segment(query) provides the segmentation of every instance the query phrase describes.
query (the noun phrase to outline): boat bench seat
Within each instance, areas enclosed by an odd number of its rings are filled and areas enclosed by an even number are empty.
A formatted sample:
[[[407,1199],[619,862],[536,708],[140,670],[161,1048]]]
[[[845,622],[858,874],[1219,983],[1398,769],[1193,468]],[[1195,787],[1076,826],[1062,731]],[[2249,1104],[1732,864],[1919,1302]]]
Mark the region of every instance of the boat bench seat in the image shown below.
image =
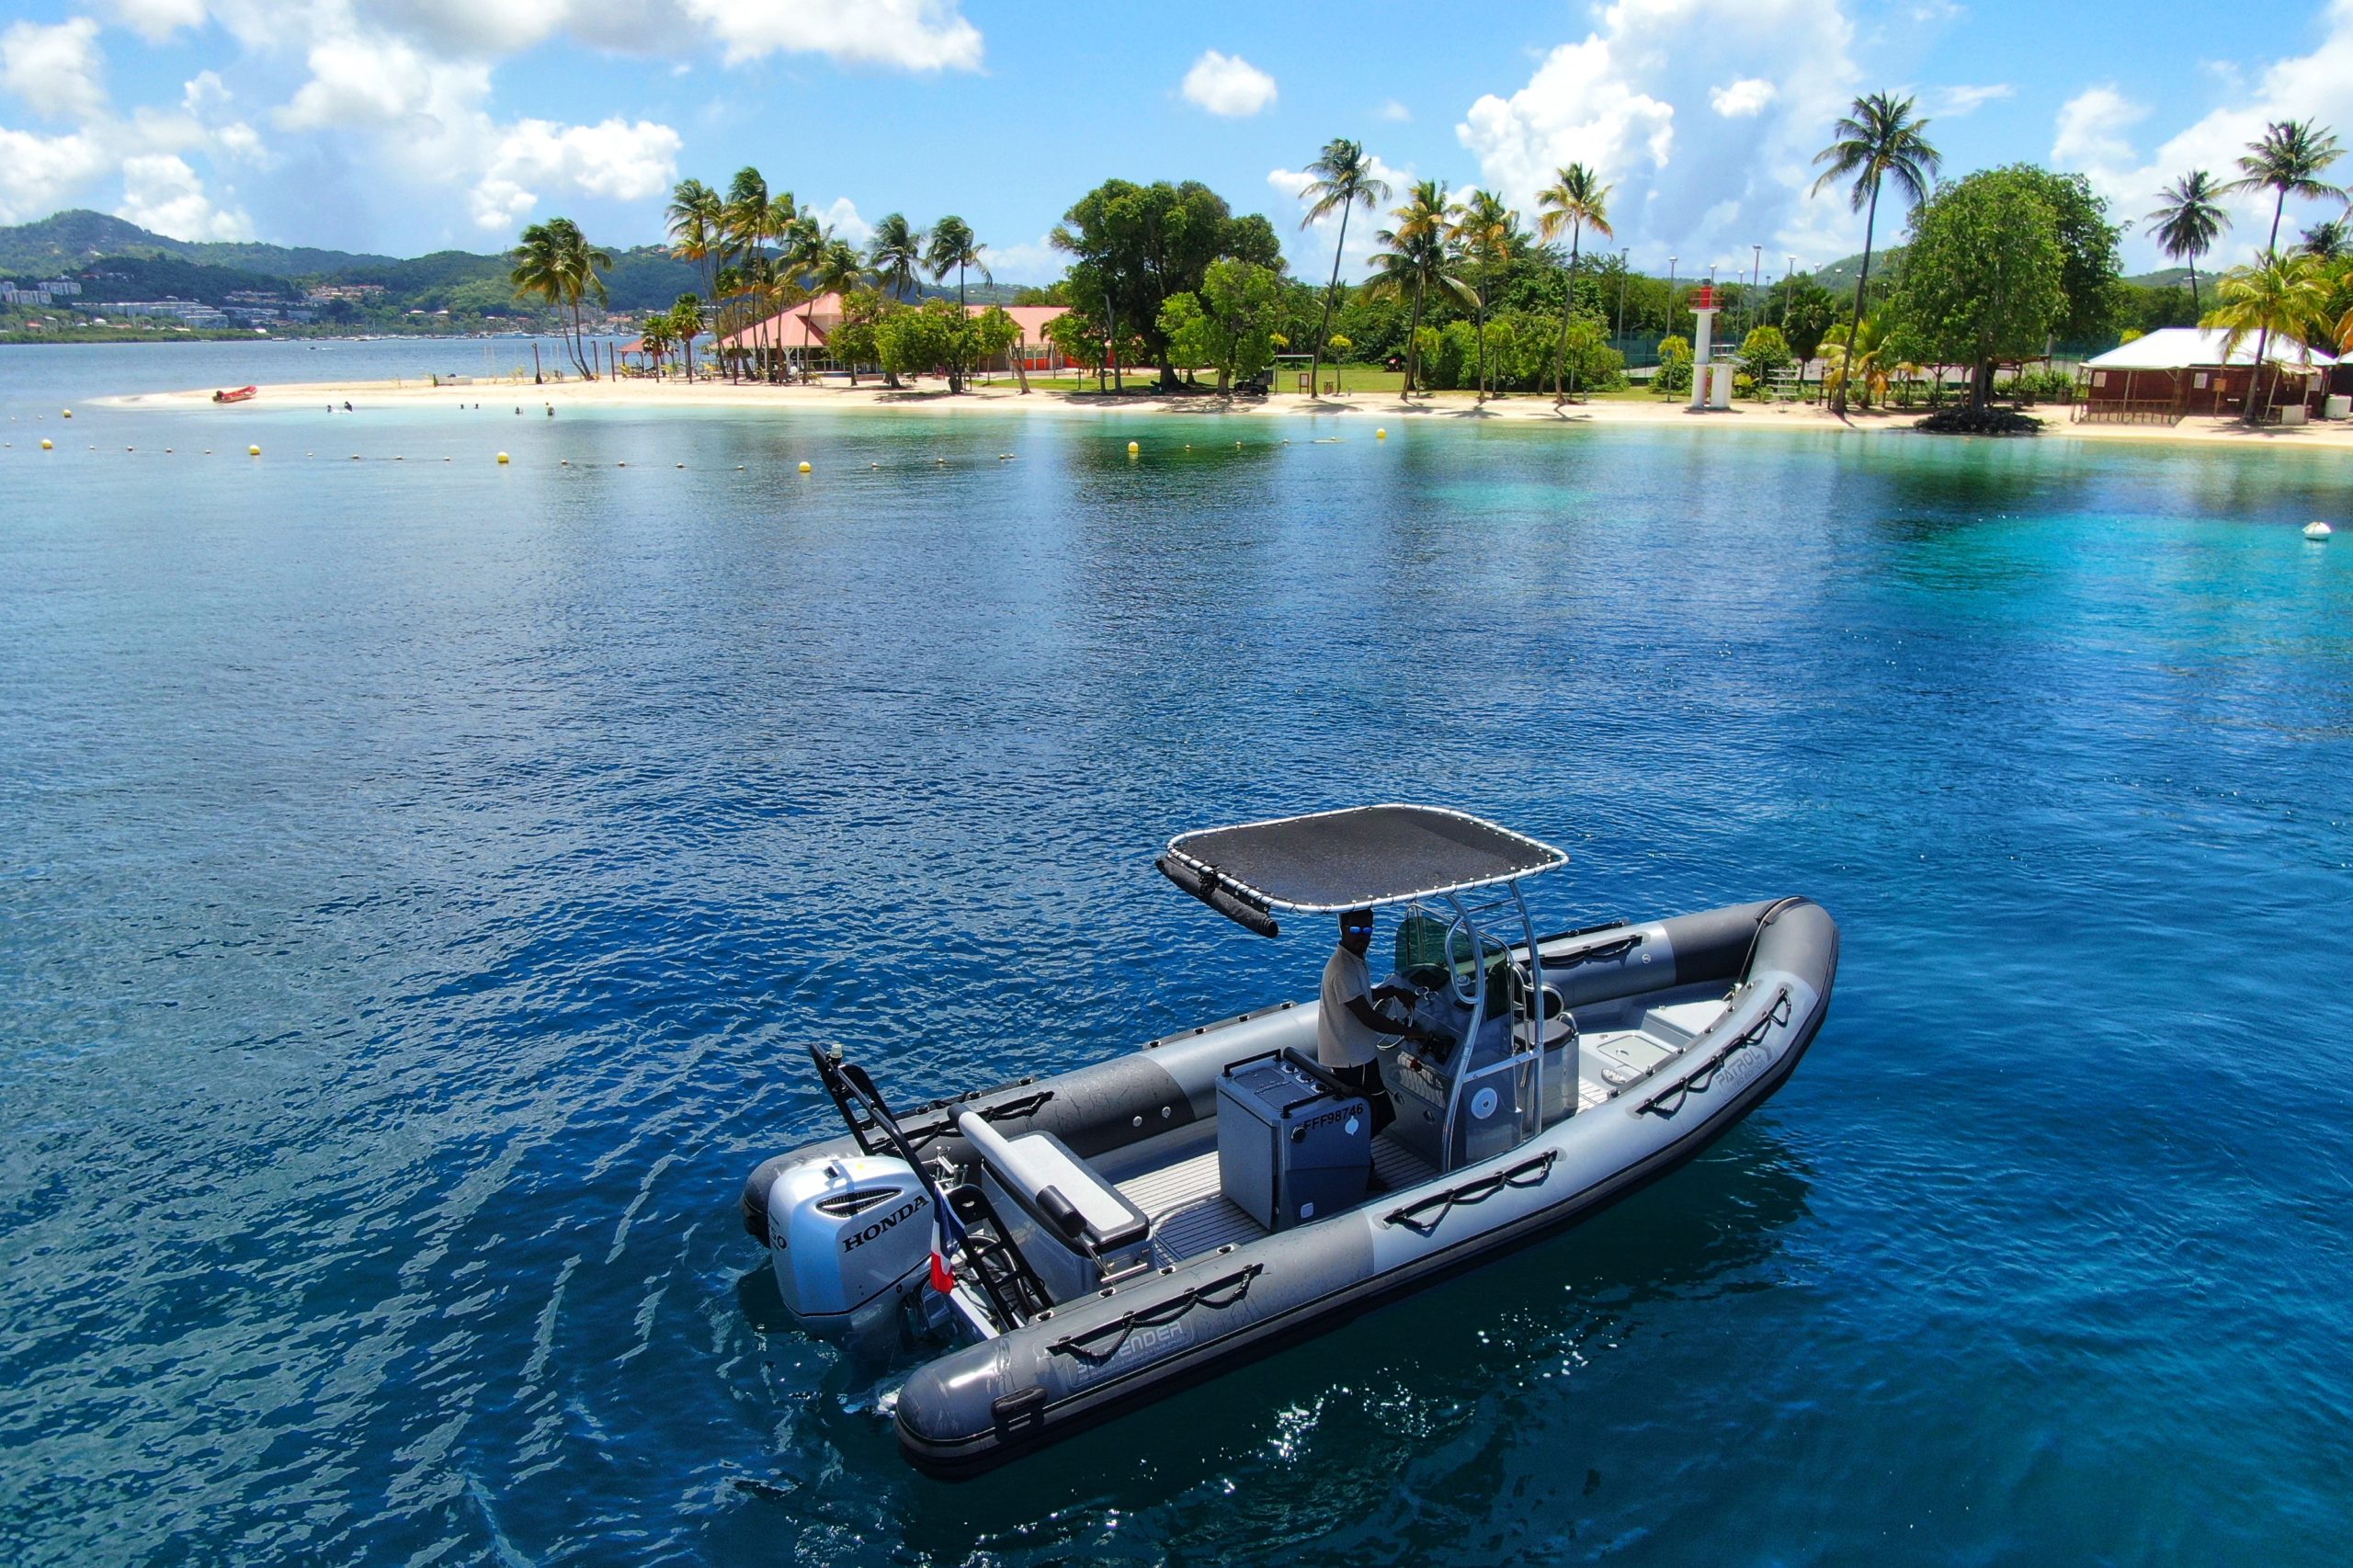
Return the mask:
[[[1051,1133],[1033,1133],[1008,1140],[979,1115],[968,1111],[957,1117],[957,1128],[999,1184],[1041,1222],[1100,1256],[1141,1246],[1149,1236],[1150,1219],[1125,1196],[1099,1176]]]

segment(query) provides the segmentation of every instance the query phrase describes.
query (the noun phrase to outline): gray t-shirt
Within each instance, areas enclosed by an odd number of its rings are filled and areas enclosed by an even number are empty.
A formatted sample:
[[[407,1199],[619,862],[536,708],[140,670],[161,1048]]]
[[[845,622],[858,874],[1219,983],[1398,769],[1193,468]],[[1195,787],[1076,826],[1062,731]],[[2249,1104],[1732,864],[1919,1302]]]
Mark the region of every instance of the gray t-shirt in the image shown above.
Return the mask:
[[[1355,1067],[1377,1061],[1377,1042],[1385,1036],[1363,1024],[1347,1007],[1351,998],[1369,997],[1370,984],[1367,959],[1339,947],[1328,961],[1323,975],[1317,1028],[1318,1060],[1324,1067]]]

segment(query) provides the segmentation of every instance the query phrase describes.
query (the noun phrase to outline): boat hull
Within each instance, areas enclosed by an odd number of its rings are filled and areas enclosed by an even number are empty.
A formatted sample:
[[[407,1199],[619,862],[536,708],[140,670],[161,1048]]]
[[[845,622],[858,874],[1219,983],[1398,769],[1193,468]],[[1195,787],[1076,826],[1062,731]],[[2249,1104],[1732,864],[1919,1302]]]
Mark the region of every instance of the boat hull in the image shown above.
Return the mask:
[[[1824,1022],[1837,960],[1838,929],[1826,913],[1806,900],[1781,900],[1542,942],[1548,982],[1557,977],[1571,1005],[1633,982],[1665,960],[1661,988],[1736,982],[1722,1013],[1666,1066],[1564,1118],[1508,1152],[1440,1173],[1326,1220],[1232,1244],[1057,1307],[1018,1328],[954,1352],[916,1369],[898,1392],[895,1420],[902,1453],[921,1471],[948,1479],[974,1474],[1330,1329],[1370,1310],[1571,1228],[1698,1156],[1786,1083]],[[1119,1062],[1148,1061],[1153,1074],[1113,1063],[1058,1114],[1071,1140],[1109,1118],[1120,1120],[1209,1114],[1194,1090],[1254,1045],[1313,1029],[1312,1009],[1282,1009],[1219,1025]],[[1097,1069],[983,1096],[978,1106],[1060,1086]],[[1055,1116],[1060,1094],[1030,1114],[1039,1124]]]

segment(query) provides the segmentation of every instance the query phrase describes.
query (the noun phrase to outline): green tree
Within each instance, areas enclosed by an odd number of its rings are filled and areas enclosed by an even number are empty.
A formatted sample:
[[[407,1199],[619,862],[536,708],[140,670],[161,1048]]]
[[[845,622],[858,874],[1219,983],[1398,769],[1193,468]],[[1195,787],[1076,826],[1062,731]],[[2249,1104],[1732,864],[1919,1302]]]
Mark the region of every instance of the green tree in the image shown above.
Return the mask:
[[[2343,258],[2348,247],[2347,223],[2342,219],[2332,219],[2318,222],[2303,230],[2302,235],[2302,249],[2325,263],[2332,263]]]
[[[716,192],[699,179],[688,178],[676,184],[665,211],[672,255],[702,267],[709,295],[717,298],[717,273],[725,245],[726,218],[725,204]]]
[[[1601,183],[1597,174],[1580,162],[1558,170],[1555,183],[1539,193],[1539,238],[1551,243],[1565,226],[1572,235],[1572,248],[1567,288],[1563,302],[1561,348],[1555,366],[1555,405],[1566,402],[1560,369],[1567,356],[1571,315],[1574,310],[1582,233],[1589,227],[1599,237],[1615,238],[1608,217],[1607,201],[1612,187]]]
[[[1971,407],[1981,411],[1987,405],[1996,366],[2039,357],[2070,307],[2064,285],[2067,256],[2060,238],[2060,222],[2035,171],[2012,167],[1978,172],[1940,189],[1916,210],[1893,305],[1896,324],[1889,347],[1902,359],[1928,363],[1964,363],[1972,367]]]
[[[955,273],[958,285],[957,303],[960,309],[966,303],[965,273],[967,268],[979,272],[985,281],[994,281],[983,256],[986,247],[978,243],[970,226],[958,216],[945,216],[934,225],[924,262],[938,281],[944,282],[950,269]]]
[[[1892,179],[1902,195],[1915,205],[1927,199],[1940,164],[1940,154],[1924,137],[1929,120],[1914,117],[1914,99],[1880,93],[1856,98],[1848,114],[1834,125],[1834,141],[1814,157],[1815,165],[1826,166],[1813,187],[1814,192],[1842,181],[1849,181],[1850,209],[1866,212],[1866,243],[1856,289],[1853,320],[1861,321],[1881,183]],[[1836,412],[1844,413],[1847,393],[1843,383],[1832,404]]]
[[[2316,199],[2347,199],[2346,190],[2319,177],[2342,156],[2342,149],[2332,132],[2309,119],[2302,122],[2269,122],[2265,132],[2236,162],[2243,176],[2221,187],[2224,194],[2247,194],[2268,189],[2276,194],[2275,213],[2266,248],[2267,255],[2277,255],[2279,231],[2288,196]]]
[[[1311,360],[1311,392],[1321,388],[1320,369],[1329,333],[1331,315],[1339,287],[1338,278],[1347,223],[1352,209],[1361,206],[1370,211],[1391,196],[1389,186],[1372,175],[1372,162],[1359,142],[1342,138],[1331,140],[1306,170],[1313,177],[1301,194],[1311,204],[1302,222],[1302,230],[1337,210],[1340,221],[1330,282],[1326,291],[1323,319]]]
[[[1828,329],[1818,347],[1818,355],[1824,360],[1824,387],[1834,397],[1858,391],[1859,405],[1869,408],[1875,395],[1883,394],[1888,382],[1885,320],[1875,315],[1859,324],[1841,323]]]
[[[640,348],[653,362],[657,376],[674,341],[667,314],[658,314],[645,321],[640,335]]]
[[[559,217],[525,228],[511,256],[510,280],[519,298],[537,295],[568,315],[567,347],[572,359],[585,380],[596,378],[587,361],[582,321],[582,304],[592,296],[601,304],[608,296],[602,274],[613,266],[611,255],[589,244],[574,221]]]
[[[1375,238],[1381,248],[1372,258],[1374,272],[1365,290],[1376,297],[1412,297],[1411,316],[1405,330],[1406,359],[1403,393],[1409,396],[1418,384],[1421,324],[1428,292],[1438,282],[1446,262],[1449,204],[1443,182],[1429,179],[1416,184],[1404,203],[1392,212],[1396,227],[1378,232]]]
[[[1795,356],[1782,330],[1771,324],[1762,324],[1750,329],[1744,338],[1737,355],[1740,369],[1750,377],[1759,395],[1763,394],[1772,374],[1795,363]]]
[[[1280,271],[1280,250],[1272,227],[1263,216],[1234,217],[1227,202],[1200,183],[1138,185],[1116,178],[1096,187],[1073,206],[1051,235],[1051,244],[1074,256],[1067,278],[1073,310],[1113,349],[1132,341],[1134,349],[1115,354],[1115,368],[1138,362],[1137,354],[1157,364],[1163,386],[1175,386],[1176,375],[1159,324],[1160,309],[1174,293],[1198,292],[1210,263],[1228,256]]]
[[[1824,335],[1836,317],[1839,301],[1812,276],[1792,279],[1783,287],[1779,324],[1793,354],[1802,361],[1813,358]]]
[[[2222,354],[2225,364],[2251,332],[2258,335],[2253,380],[2260,381],[2267,368],[2268,341],[2275,334],[2302,343],[2325,326],[2329,288],[2325,265],[2317,258],[2295,250],[2283,255],[2268,251],[2256,266],[2234,268],[2219,284],[2217,307],[2204,317],[2202,325],[2225,331]],[[2267,415],[2279,377],[2273,369],[2260,409],[2251,383],[2245,416],[2248,424],[2259,423]]]
[[[2108,202],[2092,191],[2088,179],[2081,175],[2061,175],[2026,163],[2007,167],[2036,190],[2052,211],[2063,259],[2062,283],[2067,304],[2052,330],[2061,338],[2076,344],[2098,339],[2113,330],[2121,306],[2121,264],[2118,247],[2121,228],[2108,222]]]
[[[1477,401],[1483,404],[1489,394],[1487,316],[1503,271],[1512,257],[1518,215],[1506,208],[1495,194],[1474,187],[1466,192],[1452,214],[1448,239],[1461,261],[1459,267],[1446,274],[1450,290],[1474,313],[1472,338],[1477,356]]]
[[[961,391],[964,343],[968,319],[962,311],[948,301],[934,299],[914,307],[894,311],[881,318],[875,327],[880,360],[885,374],[894,381],[902,374],[912,378],[934,370],[946,372],[951,392]]]
[[[1019,324],[1000,306],[992,303],[970,321],[967,330],[971,336],[972,363],[983,363],[1001,355],[1010,355],[1022,395],[1028,395],[1026,370],[1019,355],[1013,352],[1025,337]]]
[[[1226,257],[1209,265],[1199,292],[1173,296],[1163,308],[1160,322],[1173,358],[1188,367],[1209,367],[1216,372],[1218,391],[1230,392],[1233,381],[1261,375],[1272,367],[1283,286],[1282,278],[1271,268]]]
[[[2186,262],[2188,268],[2192,313],[2199,310],[2196,270],[2199,258],[2209,252],[2231,222],[2219,199],[2223,192],[2207,171],[2200,169],[2181,176],[2161,193],[2160,206],[2147,216],[2155,237],[2167,255]]]
[[[671,310],[659,319],[666,326],[670,338],[681,347],[686,376],[690,383],[693,378],[693,340],[703,329],[701,301],[693,292],[679,295]]]
[[[809,260],[808,275],[812,290],[818,293],[832,292],[845,297],[866,283],[870,276],[865,257],[848,242],[828,236]]]
[[[915,289],[916,274],[926,268],[924,233],[914,228],[903,215],[896,212],[886,215],[875,224],[868,258],[872,273],[887,287],[892,299],[903,301]]]
[[[899,308],[896,302],[875,290],[859,288],[843,296],[842,317],[828,336],[835,359],[848,370],[853,387],[857,385],[860,366],[879,365],[881,358],[877,324],[885,316]],[[886,374],[886,384],[894,387],[898,384],[895,374]]]

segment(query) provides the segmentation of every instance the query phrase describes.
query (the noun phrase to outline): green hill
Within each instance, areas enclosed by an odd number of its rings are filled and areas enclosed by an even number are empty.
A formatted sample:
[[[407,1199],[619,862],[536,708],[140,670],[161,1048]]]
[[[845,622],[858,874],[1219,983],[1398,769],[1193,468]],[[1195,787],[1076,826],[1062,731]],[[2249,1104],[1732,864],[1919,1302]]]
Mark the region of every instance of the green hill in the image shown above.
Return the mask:
[[[255,243],[183,242],[148,231],[126,221],[86,210],[73,210],[30,223],[0,229],[0,274],[49,276],[83,266],[100,256],[160,256],[285,278],[321,275],[339,268],[388,262],[392,258],[304,247],[285,247]]]

